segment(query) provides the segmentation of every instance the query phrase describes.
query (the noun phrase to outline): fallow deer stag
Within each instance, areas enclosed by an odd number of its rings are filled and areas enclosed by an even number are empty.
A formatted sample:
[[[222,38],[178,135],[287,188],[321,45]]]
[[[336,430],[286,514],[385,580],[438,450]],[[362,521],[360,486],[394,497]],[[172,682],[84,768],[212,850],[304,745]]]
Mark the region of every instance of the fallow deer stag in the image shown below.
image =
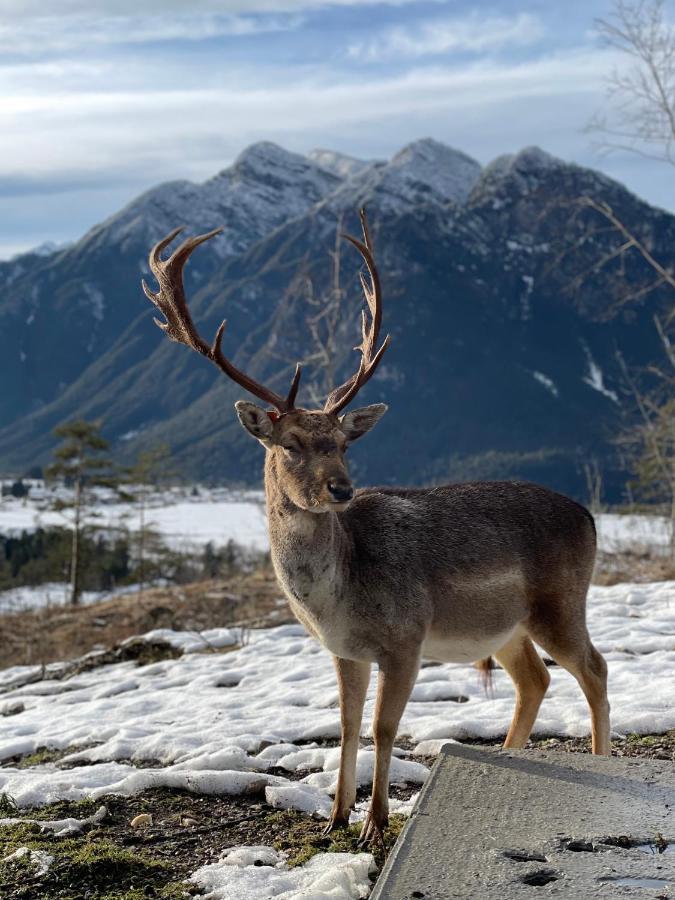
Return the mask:
[[[156,294],[143,283],[144,292],[166,318],[166,323],[155,320],[171,339],[195,349],[272,410],[241,400],[234,405],[242,426],[265,447],[265,484],[272,560],[278,579],[296,616],[333,654],[340,694],[342,749],[336,795],[326,832],[347,823],[356,797],[355,770],[363,708],[373,662],[380,667],[373,730],[376,756],[371,804],[360,835],[363,843],[380,838],[388,817],[388,779],[392,746],[422,658],[467,663],[494,656],[514,681],[517,707],[503,747],[518,748],[526,743],[551,678],[533,642],[576,677],[590,706],[593,753],[610,753],[605,661],[590,640],[586,625],[586,596],[595,557],[596,539],[593,519],[586,509],[562,495],[528,483],[476,482],[421,489],[366,488],[354,491],[345,459],[346,449],[370,430],[388,409],[381,403],[340,414],[374,373],[390,340],[378,341],[382,315],[381,289],[366,218],[362,210],[363,241],[344,235],[362,256],[369,277],[361,275],[369,316],[364,310],[360,362],[355,374],[330,394],[322,411],[295,407],[300,375],[298,366],[286,397],[279,395],[236,368],[222,353],[223,322],[210,346],[198,334],[186,303],[181,270],[193,250],[220,230],[185,240],[166,261],[159,256],[182,229],[173,230],[150,251],[150,266],[160,286]]]

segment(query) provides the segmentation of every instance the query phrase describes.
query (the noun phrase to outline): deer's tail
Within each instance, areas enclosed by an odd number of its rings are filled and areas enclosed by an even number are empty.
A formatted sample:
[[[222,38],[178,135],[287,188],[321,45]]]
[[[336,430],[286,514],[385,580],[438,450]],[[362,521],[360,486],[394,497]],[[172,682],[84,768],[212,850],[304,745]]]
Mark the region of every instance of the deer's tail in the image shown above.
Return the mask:
[[[492,671],[496,668],[493,657],[490,656],[475,663],[475,666],[479,672],[485,693],[488,694],[492,693],[493,681]]]

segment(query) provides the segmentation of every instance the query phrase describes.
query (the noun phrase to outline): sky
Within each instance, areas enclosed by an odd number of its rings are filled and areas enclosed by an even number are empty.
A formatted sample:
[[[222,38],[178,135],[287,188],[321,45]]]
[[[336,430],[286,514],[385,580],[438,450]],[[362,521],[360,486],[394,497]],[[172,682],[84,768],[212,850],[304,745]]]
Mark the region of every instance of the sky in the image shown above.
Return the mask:
[[[72,241],[149,187],[176,177],[202,181],[226,167],[253,141],[270,140],[298,153],[326,147],[364,158],[388,158],[412,140],[431,136],[471,155],[484,164],[500,155],[534,144],[567,160],[601,169],[651,202],[675,210],[671,173],[659,163],[626,154],[602,155],[584,127],[604,102],[605,80],[618,60],[599,40],[593,19],[608,16],[611,0],[465,2],[461,0],[189,0],[0,0],[0,259],[48,241]]]

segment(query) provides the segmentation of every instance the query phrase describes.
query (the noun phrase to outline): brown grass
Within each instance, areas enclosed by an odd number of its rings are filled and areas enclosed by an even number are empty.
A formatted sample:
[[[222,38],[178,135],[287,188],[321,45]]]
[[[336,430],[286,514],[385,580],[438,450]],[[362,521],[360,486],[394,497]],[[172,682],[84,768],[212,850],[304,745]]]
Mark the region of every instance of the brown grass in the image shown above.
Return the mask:
[[[611,585],[628,582],[652,582],[670,580],[675,580],[675,558],[665,554],[659,554],[647,549],[636,549],[617,553],[608,553],[598,552],[593,579],[593,583],[599,585]]]
[[[89,606],[78,607],[64,606],[0,615],[0,668],[16,665],[33,665],[68,660],[96,649],[113,647],[129,637],[159,628],[189,631],[202,631],[209,628],[234,626],[255,627],[294,621],[270,567],[263,567],[253,573],[177,586],[154,588],[135,594],[118,597]],[[675,580],[675,560],[645,549],[620,553],[599,553],[593,580],[596,585],[611,585],[623,582],[641,582]]]
[[[208,628],[226,626],[258,627],[265,624],[279,624],[292,618],[271,569],[265,568],[250,574],[235,576],[228,580],[218,579],[181,586],[155,588],[135,594],[118,597],[89,606],[78,607],[61,606],[0,616],[0,668],[16,665],[34,665],[66,660],[100,648],[113,646],[129,637],[159,628],[189,631],[202,631]]]

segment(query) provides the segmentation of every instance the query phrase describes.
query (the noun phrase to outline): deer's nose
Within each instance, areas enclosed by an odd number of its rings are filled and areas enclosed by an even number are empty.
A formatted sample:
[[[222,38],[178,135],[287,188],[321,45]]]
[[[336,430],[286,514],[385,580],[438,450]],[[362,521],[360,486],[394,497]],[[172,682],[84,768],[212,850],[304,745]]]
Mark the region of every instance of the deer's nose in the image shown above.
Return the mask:
[[[347,480],[337,479],[330,479],[327,484],[328,489],[333,498],[339,502],[345,502],[352,499],[354,492],[352,485]]]

